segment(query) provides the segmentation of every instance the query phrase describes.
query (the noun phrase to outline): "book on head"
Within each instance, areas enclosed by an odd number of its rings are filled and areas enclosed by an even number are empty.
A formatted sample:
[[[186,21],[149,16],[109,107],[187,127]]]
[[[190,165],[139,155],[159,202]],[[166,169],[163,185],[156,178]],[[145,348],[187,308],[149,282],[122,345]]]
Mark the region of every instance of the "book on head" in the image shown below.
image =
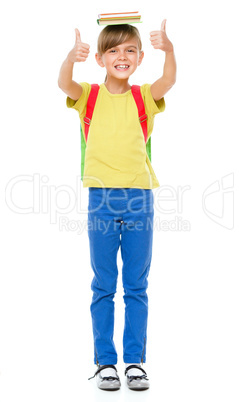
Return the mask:
[[[142,22],[141,19],[141,15],[139,15],[139,12],[123,12],[119,13],[111,13],[99,14],[98,16],[97,23],[100,25],[108,25],[125,24],[138,23]]]

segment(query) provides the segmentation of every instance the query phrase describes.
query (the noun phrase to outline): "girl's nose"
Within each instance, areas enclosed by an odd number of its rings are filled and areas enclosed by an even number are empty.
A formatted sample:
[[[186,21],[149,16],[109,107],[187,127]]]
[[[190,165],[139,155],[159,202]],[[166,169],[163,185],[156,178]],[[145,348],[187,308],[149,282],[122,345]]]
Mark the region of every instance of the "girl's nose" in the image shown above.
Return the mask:
[[[124,52],[121,52],[118,57],[120,59],[126,59],[126,54],[125,56]]]

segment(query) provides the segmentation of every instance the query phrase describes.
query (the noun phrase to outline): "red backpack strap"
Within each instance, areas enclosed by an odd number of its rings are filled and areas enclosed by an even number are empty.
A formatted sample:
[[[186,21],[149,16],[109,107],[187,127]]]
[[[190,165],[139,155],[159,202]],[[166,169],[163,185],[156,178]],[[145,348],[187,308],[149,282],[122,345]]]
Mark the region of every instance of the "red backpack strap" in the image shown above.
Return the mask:
[[[95,105],[99,90],[99,85],[97,84],[92,84],[91,86],[91,90],[89,95],[87,103],[86,114],[84,118],[85,127],[84,132],[85,130],[85,139],[87,143],[87,140],[89,128],[91,121]]]
[[[138,112],[139,118],[143,132],[145,140],[146,143],[147,141],[147,133],[148,135],[147,128],[147,116],[145,113],[145,108],[143,99],[141,94],[140,87],[141,86],[136,85],[132,85],[131,90],[138,109]]]

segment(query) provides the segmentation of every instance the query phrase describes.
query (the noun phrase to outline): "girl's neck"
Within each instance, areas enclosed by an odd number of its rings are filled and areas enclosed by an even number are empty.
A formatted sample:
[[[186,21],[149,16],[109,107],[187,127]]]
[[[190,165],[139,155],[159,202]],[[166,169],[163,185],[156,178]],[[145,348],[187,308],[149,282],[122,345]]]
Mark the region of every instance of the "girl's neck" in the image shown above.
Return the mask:
[[[128,83],[128,79],[124,80],[118,80],[108,77],[107,78],[105,83],[104,83],[109,92],[113,94],[122,94],[130,90],[131,88],[130,84]]]

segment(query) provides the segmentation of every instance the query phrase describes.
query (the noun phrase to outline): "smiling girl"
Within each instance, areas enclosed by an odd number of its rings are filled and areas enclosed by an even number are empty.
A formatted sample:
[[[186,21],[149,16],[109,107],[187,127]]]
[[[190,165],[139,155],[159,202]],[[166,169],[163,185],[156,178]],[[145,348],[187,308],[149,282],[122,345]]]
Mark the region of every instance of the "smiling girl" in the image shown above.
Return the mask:
[[[166,20],[163,20],[160,31],[152,31],[149,36],[152,46],[165,52],[164,74],[152,84],[144,84],[140,86],[140,96],[143,100],[147,122],[147,135],[146,142],[129,78],[142,63],[144,56],[140,35],[137,28],[128,24],[106,26],[99,34],[97,52],[95,56],[98,65],[106,70],[105,82],[100,85],[88,134],[85,155],[83,187],[89,187],[88,221],[90,225],[88,229],[91,265],[94,273],[92,284],[93,295],[91,309],[94,346],[94,363],[98,365],[95,373],[99,389],[110,390],[120,389],[121,384],[116,368],[117,360],[117,351],[113,340],[114,326],[114,297],[116,292],[118,275],[117,258],[118,249],[121,248],[125,311],[125,321],[123,339],[123,356],[128,387],[134,390],[149,389],[149,381],[146,373],[141,365],[146,359],[148,304],[147,287],[152,256],[154,203],[153,189],[160,187],[146,150],[146,144],[153,130],[154,116],[165,109],[164,96],[174,84],[176,80],[176,64],[173,45],[166,35]],[[76,29],[76,39],[74,48],[70,51],[60,70],[58,85],[67,95],[67,107],[77,110],[83,127],[91,88],[90,84],[86,82],[78,83],[72,80],[74,62],[86,62],[91,47],[81,41],[80,32]],[[99,222],[107,224],[101,226]]]

